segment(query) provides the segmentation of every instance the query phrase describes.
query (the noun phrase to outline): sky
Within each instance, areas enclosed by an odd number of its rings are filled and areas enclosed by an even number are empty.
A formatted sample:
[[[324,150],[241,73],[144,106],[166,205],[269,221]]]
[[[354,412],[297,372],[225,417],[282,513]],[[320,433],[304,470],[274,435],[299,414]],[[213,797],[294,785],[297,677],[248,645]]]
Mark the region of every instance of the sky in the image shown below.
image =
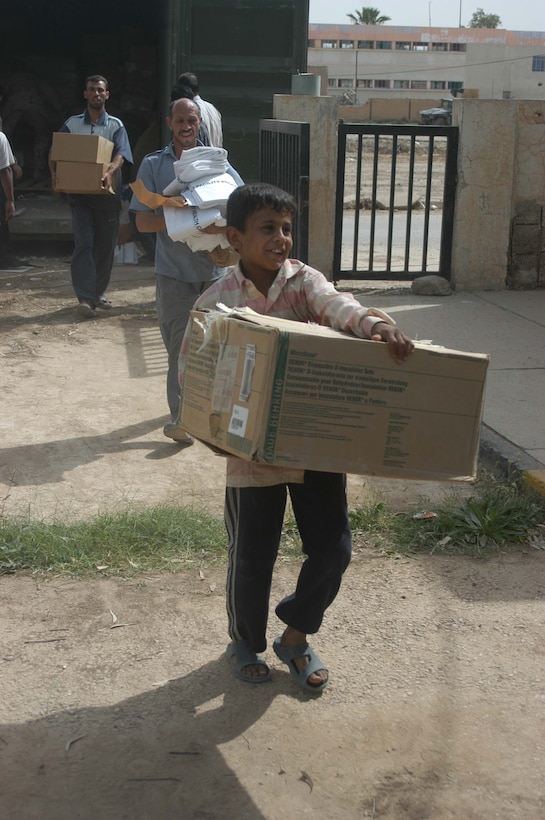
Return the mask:
[[[309,23],[352,24],[347,15],[365,6],[377,7],[382,14],[392,18],[387,25],[408,26],[428,26],[437,27],[458,27],[461,16],[462,25],[467,25],[473,14],[478,8],[482,8],[486,14],[497,14],[501,20],[500,28],[519,31],[538,31],[545,32],[545,2],[541,0],[457,0],[393,0],[366,2],[346,0],[310,0]]]

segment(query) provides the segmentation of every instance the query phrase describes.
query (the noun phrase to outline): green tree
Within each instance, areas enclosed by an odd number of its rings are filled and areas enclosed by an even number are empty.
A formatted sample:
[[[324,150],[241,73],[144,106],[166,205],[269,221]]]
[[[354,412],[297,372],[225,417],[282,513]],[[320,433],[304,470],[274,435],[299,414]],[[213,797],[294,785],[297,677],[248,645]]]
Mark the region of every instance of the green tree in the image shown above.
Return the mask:
[[[473,14],[468,26],[474,28],[480,28],[495,29],[502,24],[499,15],[493,14],[485,13],[482,8],[478,8]]]
[[[372,7],[362,7],[361,10],[357,10],[352,14],[347,15],[352,21],[354,24],[365,25],[382,25],[392,19],[386,15],[382,15],[379,9]]]

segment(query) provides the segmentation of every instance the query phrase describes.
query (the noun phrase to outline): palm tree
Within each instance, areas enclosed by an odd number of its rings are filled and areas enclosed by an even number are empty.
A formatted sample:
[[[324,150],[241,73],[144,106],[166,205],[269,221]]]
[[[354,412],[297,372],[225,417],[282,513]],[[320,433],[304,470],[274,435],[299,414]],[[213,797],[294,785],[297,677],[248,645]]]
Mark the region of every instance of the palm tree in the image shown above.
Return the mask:
[[[365,25],[381,25],[391,20],[391,18],[385,15],[382,15],[379,9],[372,7],[362,7],[361,10],[355,10],[354,14],[348,14],[347,16],[351,19],[354,24]]]

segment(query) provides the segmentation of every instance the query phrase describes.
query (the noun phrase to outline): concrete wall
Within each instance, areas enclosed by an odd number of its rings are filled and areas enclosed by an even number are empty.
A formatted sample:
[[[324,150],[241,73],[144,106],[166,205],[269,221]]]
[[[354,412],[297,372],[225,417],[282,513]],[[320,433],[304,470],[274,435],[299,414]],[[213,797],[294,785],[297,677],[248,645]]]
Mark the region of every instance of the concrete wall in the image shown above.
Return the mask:
[[[486,100],[465,100],[453,103],[453,124],[459,126],[459,148],[452,263],[453,284],[458,288],[500,289],[504,287],[507,273],[514,164],[514,137],[516,125],[515,105],[507,106],[500,101]]]
[[[545,274],[545,250],[543,224],[543,212],[545,204],[545,105],[542,101],[478,100],[455,100],[453,107],[453,124],[459,127],[458,181],[456,197],[452,270],[453,285],[459,289],[502,289],[507,285],[534,286],[543,282]]]
[[[310,123],[309,223],[309,264],[328,276],[332,275],[337,159],[337,142],[338,104],[334,98],[325,96],[309,96],[275,95],[273,99],[273,114],[275,119]]]
[[[459,290],[502,290],[508,285],[531,287],[545,283],[545,101],[458,99],[453,102],[453,124],[459,127],[458,177],[455,210],[452,264],[452,285]],[[310,142],[309,263],[328,276],[332,274],[337,155],[337,125],[340,111],[337,101],[331,97],[274,95],[273,108],[275,119],[310,123]]]
[[[339,117],[347,122],[361,122],[418,123],[420,119],[419,110],[441,106],[441,97],[437,96],[433,99],[411,99],[407,98],[401,99],[371,99],[361,105],[339,105]],[[446,91],[444,96],[451,97]]]
[[[517,111],[516,124],[516,144],[514,168],[510,256],[509,260],[508,281],[511,285],[529,286],[545,283],[545,105],[544,101],[524,102],[514,103]]]

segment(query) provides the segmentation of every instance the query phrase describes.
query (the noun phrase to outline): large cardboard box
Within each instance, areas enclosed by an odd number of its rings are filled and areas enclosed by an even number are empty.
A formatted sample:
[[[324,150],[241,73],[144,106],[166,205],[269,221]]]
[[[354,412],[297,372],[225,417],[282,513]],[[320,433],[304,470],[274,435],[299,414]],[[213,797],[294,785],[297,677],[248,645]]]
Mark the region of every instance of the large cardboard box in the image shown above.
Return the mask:
[[[430,480],[469,480],[475,477],[488,356],[419,344],[406,362],[398,364],[390,357],[386,344],[356,338],[327,328],[253,314],[245,318],[213,312],[191,314],[190,345],[182,388],[181,424],[197,438],[221,450],[247,460],[308,469]]]
[[[111,161],[114,146],[113,142],[98,135],[87,135],[58,132],[54,132],[51,151],[51,159],[56,162],[80,162],[105,164]]]
[[[103,194],[110,195],[114,193],[112,189],[103,189],[101,181],[108,169],[108,164],[102,164],[86,162],[57,162],[56,169],[56,191],[75,194]]]

